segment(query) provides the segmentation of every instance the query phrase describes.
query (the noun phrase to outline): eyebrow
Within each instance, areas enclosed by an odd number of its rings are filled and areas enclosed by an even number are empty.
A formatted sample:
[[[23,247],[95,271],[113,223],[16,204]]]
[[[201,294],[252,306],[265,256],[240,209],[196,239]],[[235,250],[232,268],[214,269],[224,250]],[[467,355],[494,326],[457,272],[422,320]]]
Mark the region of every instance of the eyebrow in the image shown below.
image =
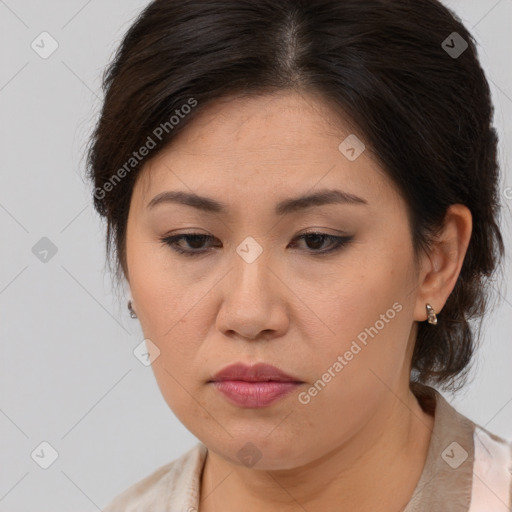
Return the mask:
[[[339,190],[324,189],[312,194],[297,197],[283,200],[276,205],[275,210],[275,215],[282,216],[316,206],[331,204],[340,204],[369,205],[366,200],[350,193]],[[229,208],[224,204],[214,199],[187,192],[177,191],[167,191],[157,195],[148,203],[147,207],[151,209],[157,205],[167,203],[172,203],[186,205],[208,213],[229,214]]]

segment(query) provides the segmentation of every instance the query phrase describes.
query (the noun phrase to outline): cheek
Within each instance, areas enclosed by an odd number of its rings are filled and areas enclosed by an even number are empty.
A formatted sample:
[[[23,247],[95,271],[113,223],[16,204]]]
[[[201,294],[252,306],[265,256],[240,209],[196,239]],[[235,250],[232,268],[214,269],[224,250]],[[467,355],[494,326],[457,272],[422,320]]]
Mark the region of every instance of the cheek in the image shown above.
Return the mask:
[[[188,357],[182,359],[177,353],[173,347],[168,346],[152,364],[152,369],[161,394],[168,406],[174,414],[189,431],[200,438],[204,435],[203,428],[212,421],[211,410],[211,404],[204,400],[204,384],[199,382],[198,375],[188,368],[196,368],[193,364],[187,365]]]
[[[314,343],[311,349],[314,354],[310,385],[302,396],[299,408],[311,421],[313,430],[323,431],[327,438],[333,439],[354,434],[383,401],[389,399],[389,391],[407,371],[407,344],[410,332],[412,313],[407,297],[408,282],[403,273],[398,277],[393,274],[390,267],[386,267],[387,273],[375,264],[366,268],[364,272],[347,274],[345,281],[322,300],[322,304],[325,321],[334,332],[318,337],[310,336]],[[337,418],[331,423],[325,424],[325,410],[329,410],[331,418]]]
[[[404,257],[397,258],[390,254],[386,255],[376,249],[368,247],[364,252],[360,251],[354,254],[352,258],[343,261],[343,265],[339,265],[337,271],[325,277],[307,281],[302,285],[306,290],[304,295],[315,308],[321,318],[336,332],[335,336],[347,339],[357,335],[359,331],[371,326],[397,302],[402,303],[411,286],[411,282],[404,272],[408,263]],[[395,311],[391,310],[389,314],[393,316]]]
[[[130,280],[130,290],[136,306],[138,317],[145,334],[160,337],[171,329],[173,324],[180,319],[176,317],[183,298],[183,288],[178,282],[176,272],[169,268],[169,255],[159,242],[142,235],[134,228],[129,234],[127,246],[127,258]]]
[[[176,264],[176,259],[171,257],[169,249],[162,247],[159,243],[141,236],[132,238],[127,247],[127,255],[130,278],[130,289],[136,308],[138,319],[145,337],[151,340],[160,349],[160,355],[153,365],[157,379],[162,379],[172,387],[179,386],[173,377],[180,382],[189,382],[191,386],[199,376],[188,375],[187,371],[198,366],[198,356],[202,343],[208,335],[208,330],[214,320],[205,309],[208,297],[204,295],[212,285],[193,281]]]
[[[322,327],[322,341],[318,342],[317,349],[322,366],[316,366],[317,371],[324,372],[336,361],[338,356],[343,356],[349,366],[358,370],[354,373],[344,372],[347,379],[360,378],[376,380],[368,369],[373,368],[377,375],[393,375],[403,367],[412,322],[411,291],[413,284],[411,271],[412,258],[408,247],[401,247],[399,252],[383,248],[368,247],[338,272],[335,280],[331,278],[329,287],[314,290],[311,283],[308,297],[315,297],[314,310],[329,329]],[[321,339],[313,336],[313,340]]]

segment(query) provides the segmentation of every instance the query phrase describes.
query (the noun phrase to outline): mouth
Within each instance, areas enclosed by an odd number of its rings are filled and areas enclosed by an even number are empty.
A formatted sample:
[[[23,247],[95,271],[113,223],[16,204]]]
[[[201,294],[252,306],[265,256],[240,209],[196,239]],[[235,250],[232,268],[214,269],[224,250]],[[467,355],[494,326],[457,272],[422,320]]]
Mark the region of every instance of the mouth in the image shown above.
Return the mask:
[[[224,368],[214,375],[210,382],[233,381],[256,382],[267,382],[271,381],[278,382],[288,382],[303,383],[299,378],[288,374],[276,367],[272,365],[264,363],[260,363],[250,366],[241,363],[235,363]]]
[[[237,406],[247,408],[258,408],[267,406],[285,396],[304,383],[298,378],[288,374],[274,366],[263,363],[259,363],[252,366],[248,366],[241,363],[236,363],[225,368],[216,374],[209,382],[231,403]]]

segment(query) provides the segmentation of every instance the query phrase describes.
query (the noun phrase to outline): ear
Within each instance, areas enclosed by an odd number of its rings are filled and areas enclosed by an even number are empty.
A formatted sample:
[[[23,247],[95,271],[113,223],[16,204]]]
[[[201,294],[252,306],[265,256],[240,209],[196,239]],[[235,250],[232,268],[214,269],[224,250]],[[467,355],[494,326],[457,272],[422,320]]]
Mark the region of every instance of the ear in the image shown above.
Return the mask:
[[[426,304],[429,303],[437,314],[442,310],[457,281],[468,247],[472,231],[472,218],[470,210],[462,204],[453,204],[447,210],[442,229],[430,248],[428,254],[423,254],[420,260],[420,265],[414,315],[414,320],[423,321],[427,320]]]

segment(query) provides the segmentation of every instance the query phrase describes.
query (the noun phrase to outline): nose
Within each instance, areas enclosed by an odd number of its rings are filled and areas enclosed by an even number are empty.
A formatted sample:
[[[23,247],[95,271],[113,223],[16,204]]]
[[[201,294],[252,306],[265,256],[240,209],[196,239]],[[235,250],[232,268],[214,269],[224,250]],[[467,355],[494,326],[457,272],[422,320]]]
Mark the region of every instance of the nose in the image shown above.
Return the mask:
[[[264,253],[263,253],[251,263],[237,256],[234,262],[234,266],[225,278],[221,286],[222,299],[216,322],[217,329],[226,336],[234,338],[238,337],[251,340],[266,339],[283,336],[289,325],[288,309],[286,300],[292,293],[278,275],[278,269],[270,264]]]

